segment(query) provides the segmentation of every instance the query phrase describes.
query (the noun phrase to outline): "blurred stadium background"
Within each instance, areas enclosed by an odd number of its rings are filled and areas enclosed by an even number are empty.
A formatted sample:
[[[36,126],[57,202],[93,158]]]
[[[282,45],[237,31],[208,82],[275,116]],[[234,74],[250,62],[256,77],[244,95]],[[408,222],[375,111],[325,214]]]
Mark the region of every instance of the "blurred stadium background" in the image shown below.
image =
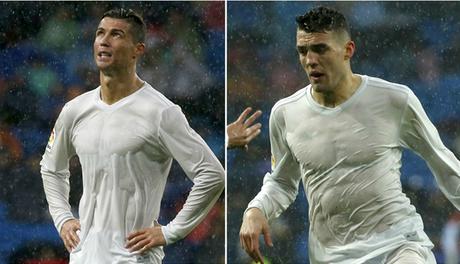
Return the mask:
[[[409,86],[420,99],[427,113],[438,129],[446,146],[460,158],[460,20],[458,16],[460,9],[460,2],[388,2],[228,2],[227,20],[228,32],[228,119],[233,121],[246,106],[263,110],[262,123],[262,134],[251,143],[248,151],[231,150],[228,154],[228,263],[250,263],[249,259],[240,247],[238,235],[243,213],[248,203],[260,189],[264,174],[270,170],[270,151],[268,133],[268,120],[271,108],[277,100],[290,95],[308,84],[308,79],[299,62],[295,47],[296,17],[312,7],[323,5],[334,7],[342,11],[348,19],[357,48],[352,63],[353,72],[378,77]],[[423,160],[411,153],[405,152],[403,156],[402,181],[404,190],[423,218],[426,232],[435,245],[434,252],[439,263],[446,263],[442,249],[449,237],[453,237],[453,250],[459,250],[455,234],[459,227],[459,217],[454,215],[454,208],[440,192],[431,173]],[[272,250],[262,245],[262,251],[269,263],[308,263],[308,227],[307,202],[301,189],[297,199],[283,215],[271,224],[272,236],[275,245]],[[442,235],[445,225],[449,222],[450,228]],[[459,263],[455,256],[453,263]]]
[[[64,103],[79,95],[98,86],[99,76],[92,57],[92,46],[95,30],[103,13],[113,7],[132,8],[142,14],[147,24],[147,51],[138,68],[139,75],[174,102],[181,106],[191,125],[205,140],[224,164],[224,42],[225,24],[224,2],[0,2],[0,214],[0,263],[66,263],[67,255],[49,215],[39,172],[39,163],[53,125]],[[165,248],[166,254],[164,263],[224,263],[224,200],[222,196],[204,223],[184,240]],[[160,223],[167,224],[181,207],[191,184],[178,165],[174,163],[162,203]],[[77,158],[71,161],[71,204],[76,212],[81,192],[81,173]]]

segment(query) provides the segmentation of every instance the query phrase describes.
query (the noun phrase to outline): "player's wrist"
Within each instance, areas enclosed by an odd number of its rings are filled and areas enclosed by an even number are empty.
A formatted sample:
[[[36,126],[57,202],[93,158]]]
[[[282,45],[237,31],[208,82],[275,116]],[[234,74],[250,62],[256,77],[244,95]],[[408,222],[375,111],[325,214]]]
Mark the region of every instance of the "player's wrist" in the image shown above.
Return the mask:
[[[244,218],[249,217],[261,217],[265,218],[264,214],[260,208],[254,207],[253,207],[246,209],[246,210],[244,214]]]

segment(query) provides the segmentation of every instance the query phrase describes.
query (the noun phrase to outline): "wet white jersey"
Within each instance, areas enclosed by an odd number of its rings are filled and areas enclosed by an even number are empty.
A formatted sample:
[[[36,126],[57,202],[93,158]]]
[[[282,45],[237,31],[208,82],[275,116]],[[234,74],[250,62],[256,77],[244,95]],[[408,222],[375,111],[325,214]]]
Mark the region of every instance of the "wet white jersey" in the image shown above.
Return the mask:
[[[78,154],[82,169],[83,191],[79,206],[79,217],[81,225],[80,242],[70,255],[71,263],[161,263],[163,252],[161,246],[150,250],[147,255],[141,256],[135,253],[129,253],[124,247],[127,235],[131,232],[151,226],[159,215],[161,201],[173,158],[176,159],[194,185],[183,208],[171,223],[161,228],[168,244],[172,243],[186,236],[206,215],[220,195],[224,186],[224,172],[222,166],[202,138],[191,129],[179,107],[171,102],[146,83],[139,90],[111,105],[105,104],[100,98],[100,87],[84,94],[67,103],[60,114],[41,162],[41,172],[51,215],[59,232],[64,222],[73,218],[68,200],[69,192],[69,158]]]
[[[408,241],[417,241],[430,248],[432,244],[424,232],[422,219],[401,189],[400,174],[402,147],[409,148],[418,154],[428,163],[442,191],[455,206],[460,209],[460,163],[441,141],[438,132],[428,118],[419,101],[408,87],[360,74],[362,81],[360,86],[350,98],[338,107],[330,108],[318,104],[311,96],[311,86],[302,89],[293,95],[279,101],[272,109],[270,120],[270,135],[273,160],[272,173],[265,175],[262,189],[247,207],[259,207],[270,220],[282,213],[296,197],[300,178],[302,180],[309,204],[309,218],[310,224],[309,241],[310,263],[362,263],[399,247]]]

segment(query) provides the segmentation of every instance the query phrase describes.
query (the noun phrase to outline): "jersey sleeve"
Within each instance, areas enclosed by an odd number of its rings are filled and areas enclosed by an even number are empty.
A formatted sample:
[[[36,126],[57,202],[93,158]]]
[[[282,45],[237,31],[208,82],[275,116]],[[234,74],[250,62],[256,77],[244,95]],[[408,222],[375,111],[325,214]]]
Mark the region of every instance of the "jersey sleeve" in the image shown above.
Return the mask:
[[[49,205],[49,210],[54,222],[57,231],[60,232],[63,223],[68,220],[74,218],[69,201],[69,179],[70,175],[69,168],[69,161],[71,157],[75,155],[75,151],[71,143],[71,129],[68,115],[67,114],[69,108],[65,105],[58,118],[51,134],[40,164],[41,166],[41,172],[46,199]]]
[[[159,137],[161,143],[170,156],[176,159],[186,174],[193,182],[193,186],[189,194],[183,207],[172,221],[162,228],[167,244],[171,244],[184,237],[189,233],[203,220],[223,191],[225,180],[223,168],[218,160],[202,138],[190,127],[185,117],[178,106],[173,106],[163,111],[159,129]]]
[[[283,211],[287,209],[297,196],[299,183],[301,176],[299,164],[291,152],[287,144],[285,134],[285,124],[282,109],[279,108],[271,113],[269,124],[272,159],[272,172],[268,173],[264,176],[263,185],[260,191],[256,196],[249,204],[247,210],[251,208],[256,208],[260,209],[268,220],[278,217]]]
[[[434,176],[441,190],[457,209],[460,209],[460,162],[451,151],[446,148],[442,142],[438,132],[429,119],[417,97],[410,91],[406,108],[402,118],[401,127],[401,146],[409,148],[422,157],[427,163]]]

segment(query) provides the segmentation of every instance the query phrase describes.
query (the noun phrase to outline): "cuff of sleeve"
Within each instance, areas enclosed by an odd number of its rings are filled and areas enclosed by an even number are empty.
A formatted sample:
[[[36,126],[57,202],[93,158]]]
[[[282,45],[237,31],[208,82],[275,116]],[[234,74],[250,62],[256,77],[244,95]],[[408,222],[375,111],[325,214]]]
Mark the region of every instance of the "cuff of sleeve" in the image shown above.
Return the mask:
[[[58,232],[59,235],[63,224],[67,221],[75,218],[71,212],[69,212],[67,213],[62,215],[57,218],[55,222],[55,226]]]
[[[249,209],[254,208],[256,208],[260,210],[262,210],[261,211],[267,220],[269,220],[269,218],[266,212],[262,203],[258,201],[254,201],[253,199],[248,205],[248,206],[244,212],[243,216]]]
[[[170,224],[169,224],[165,226],[161,226],[161,229],[166,242],[166,245],[169,245],[175,242],[180,239],[178,236],[173,234],[170,229],[171,229]]]

